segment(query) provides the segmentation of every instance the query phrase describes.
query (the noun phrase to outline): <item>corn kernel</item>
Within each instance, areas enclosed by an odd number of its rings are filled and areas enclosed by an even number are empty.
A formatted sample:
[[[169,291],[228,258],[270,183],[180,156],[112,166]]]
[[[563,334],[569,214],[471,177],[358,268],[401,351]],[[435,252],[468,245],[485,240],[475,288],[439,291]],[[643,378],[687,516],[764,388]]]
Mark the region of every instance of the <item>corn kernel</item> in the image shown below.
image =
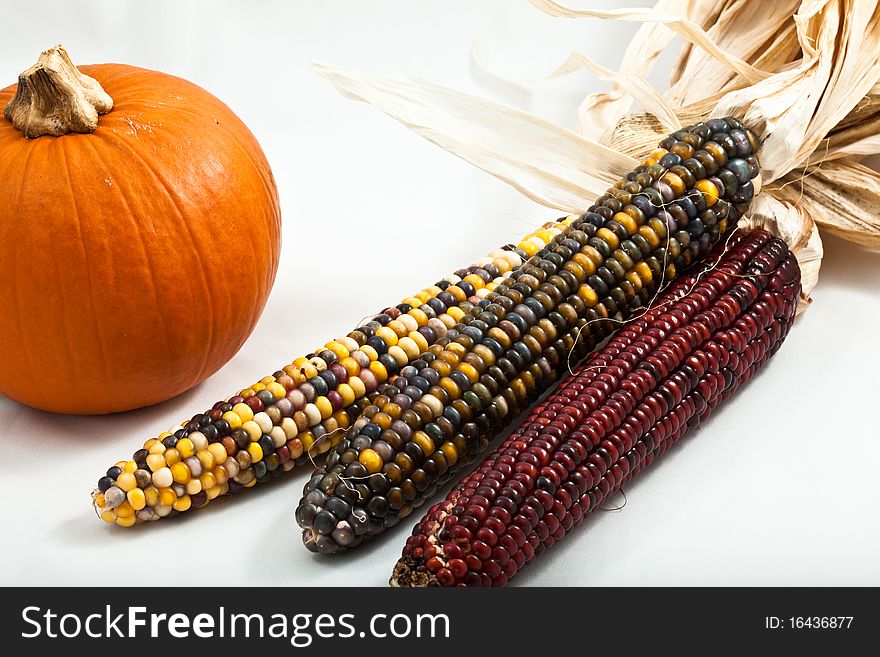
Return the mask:
[[[377,360],[371,362],[369,368],[379,382],[381,383],[387,380],[388,376],[387,370],[383,364]]]
[[[266,388],[276,399],[280,399],[286,397],[287,391],[281,383],[273,382],[268,384]]]
[[[619,238],[614,232],[607,228],[598,228],[596,232],[596,237],[600,239],[610,246],[611,249],[616,249],[619,245]]]
[[[353,390],[348,383],[342,383],[337,386],[337,391],[342,398],[342,402],[344,406],[349,406],[353,404],[356,398]]]
[[[267,435],[272,439],[274,444],[276,448],[282,446],[286,442],[287,438],[286,434],[280,426],[273,426]]]
[[[650,227],[650,226],[644,225],[639,228],[639,234],[642,235],[651,247],[652,248],[657,248],[660,244],[660,239],[655,231]]]
[[[539,249],[537,245],[529,241],[523,241],[520,242],[517,246],[521,249],[530,257],[536,254]]]
[[[386,327],[394,331],[398,341],[407,335],[410,331],[417,330],[419,326],[416,320],[408,314],[401,314],[398,318],[389,322]]]
[[[646,263],[642,261],[636,264],[633,270],[637,273],[641,280],[643,284],[649,284],[653,279],[653,274],[650,268]]]
[[[152,472],[156,472],[158,470],[166,466],[164,455],[156,453],[152,453],[147,455],[146,460],[147,465]]]
[[[414,307],[406,313],[413,318],[416,322],[419,327],[425,326],[429,319],[426,313],[418,307]]]
[[[247,450],[253,463],[261,461],[263,457],[263,451],[261,446],[256,442],[252,442],[248,445]]]
[[[177,441],[176,447],[182,459],[188,458],[194,455],[195,449],[193,442],[189,438],[185,437]]]
[[[635,219],[625,212],[619,212],[614,215],[614,220],[622,226],[631,236],[639,229]]]
[[[460,322],[465,315],[465,313],[462,309],[457,306],[452,306],[447,309],[447,314],[454,319],[456,323]]]
[[[360,370],[360,366],[354,358],[350,357],[346,357],[340,361],[340,365],[345,369],[349,377],[356,376]]]
[[[446,458],[449,467],[453,466],[458,460],[458,455],[456,450],[454,446],[449,442],[445,442],[440,448]]]
[[[423,431],[415,431],[412,437],[412,441],[419,445],[426,458],[431,456],[435,450],[434,444],[430,437]]]
[[[588,284],[582,284],[578,290],[578,295],[587,307],[594,307],[598,302],[598,295],[594,289]]]
[[[350,385],[357,398],[361,398],[366,394],[366,390],[365,385],[361,379],[357,376],[352,376],[354,377],[349,378],[348,384]]]
[[[331,341],[324,346],[335,354],[340,361],[350,355],[349,349],[339,341]]]
[[[248,434],[251,441],[259,440],[262,434],[262,430],[259,425],[254,420],[250,420],[246,422],[240,427]]]
[[[684,180],[672,171],[666,171],[660,179],[669,185],[676,197],[683,195],[687,190]]]
[[[404,351],[401,347],[399,342],[398,345],[393,346],[388,349],[388,355],[392,357],[400,368],[406,366],[409,362],[409,357],[406,351]],[[402,339],[408,339],[407,337]]]
[[[338,427],[347,428],[350,424],[350,417],[348,412],[344,409],[340,409],[333,414],[332,418],[336,423]],[[331,438],[336,442],[340,441],[343,438],[341,434]]]
[[[226,483],[229,477],[226,469],[224,465],[219,465],[214,468],[212,473],[215,480],[215,485],[221,485]]]
[[[239,426],[253,418],[254,413],[250,406],[241,402],[234,405],[230,412],[238,416],[239,420]],[[225,420],[225,413],[224,418]]]
[[[224,446],[220,443],[212,443],[208,446],[208,450],[214,458],[215,463],[219,464],[224,462],[228,456],[227,452]]]
[[[183,462],[179,462],[170,467],[173,478],[176,483],[185,484],[191,480],[191,474],[189,468]]]
[[[159,490],[159,501],[161,505],[168,506],[172,506],[177,499],[177,496],[174,491],[170,488],[163,488]]]
[[[222,419],[226,421],[229,425],[232,430],[236,429],[241,428],[242,424],[242,419],[236,412],[232,411],[228,411],[222,414]]]
[[[119,516],[115,521],[117,525],[124,527],[130,527],[136,524],[137,518],[133,513],[129,516]]]
[[[127,499],[132,508],[136,511],[143,509],[146,505],[146,498],[143,490],[139,488],[134,488],[127,493]]]
[[[260,427],[261,433],[269,433],[273,425],[272,421],[266,413],[261,411],[254,415],[254,422]]]
[[[295,437],[298,433],[298,429],[295,422],[292,418],[287,417],[282,419],[281,428],[285,435],[288,440]]]
[[[297,438],[293,438],[287,442],[287,446],[290,454],[291,459],[295,460],[299,458],[303,453],[304,449],[303,444],[301,440]]]
[[[194,451],[197,452],[206,448],[208,444],[207,437],[200,431],[193,431],[187,436],[192,443]]]
[[[159,503],[159,490],[155,485],[151,485],[144,489],[145,500],[147,505],[152,507]]]
[[[307,421],[308,426],[311,427],[317,425],[321,420],[321,413],[315,403],[307,403],[303,409],[303,413]]]
[[[441,313],[437,318],[445,325],[447,329],[453,329],[458,322],[448,313]]]
[[[463,373],[468,379],[471,383],[475,383],[479,381],[480,375],[478,371],[473,366],[468,363],[463,362],[457,365],[456,369]]]
[[[203,470],[209,470],[213,468],[215,464],[215,460],[213,455],[208,449],[204,449],[197,452],[196,456],[200,463],[202,464]],[[225,448],[224,450],[223,450],[225,455]]]
[[[134,474],[127,472],[122,472],[117,478],[116,485],[126,493],[137,487],[137,482]]]
[[[711,180],[703,179],[696,182],[695,188],[699,190],[703,195],[706,201],[706,206],[711,207],[718,201],[719,193],[717,186]]]
[[[201,485],[202,490],[206,490],[211,488],[216,485],[216,479],[212,473],[205,473],[199,477],[199,481]]]

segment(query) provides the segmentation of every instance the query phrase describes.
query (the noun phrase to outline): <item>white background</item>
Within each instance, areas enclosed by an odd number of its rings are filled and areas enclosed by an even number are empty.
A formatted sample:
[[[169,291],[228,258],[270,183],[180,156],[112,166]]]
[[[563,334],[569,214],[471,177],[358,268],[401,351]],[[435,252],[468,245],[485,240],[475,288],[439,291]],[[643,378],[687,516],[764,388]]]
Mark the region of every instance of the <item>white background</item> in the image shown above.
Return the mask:
[[[376,541],[342,557],[320,557],[305,551],[292,515],[308,470],[179,517],[128,530],[107,526],[90,511],[89,494],[100,474],[117,459],[126,458],[148,438],[353,327],[360,317],[399,300],[559,214],[524,200],[511,188],[427,143],[372,108],[341,98],[308,68],[310,59],[362,70],[409,73],[520,105],[571,126],[578,98],[605,85],[585,74],[537,87],[533,97],[515,97],[483,86],[471,69],[469,52],[476,38],[500,69],[533,77],[549,71],[576,47],[614,68],[634,27],[548,18],[522,0],[339,2],[58,1],[2,2],[7,29],[0,43],[0,81],[7,85],[47,47],[63,41],[77,63],[116,61],[162,70],[193,80],[226,101],[256,133],[273,167],[283,202],[284,246],[277,283],[261,321],[241,352],[222,370],[194,390],[156,407],[108,417],[63,417],[30,410],[0,398],[0,580],[3,584],[230,585],[383,585],[416,518],[412,517]],[[880,255],[829,237],[814,306],[797,322],[785,346],[765,370],[699,430],[627,488],[628,504],[621,512],[599,512],[517,577],[516,585],[787,585],[880,584],[880,537],[877,402]]]

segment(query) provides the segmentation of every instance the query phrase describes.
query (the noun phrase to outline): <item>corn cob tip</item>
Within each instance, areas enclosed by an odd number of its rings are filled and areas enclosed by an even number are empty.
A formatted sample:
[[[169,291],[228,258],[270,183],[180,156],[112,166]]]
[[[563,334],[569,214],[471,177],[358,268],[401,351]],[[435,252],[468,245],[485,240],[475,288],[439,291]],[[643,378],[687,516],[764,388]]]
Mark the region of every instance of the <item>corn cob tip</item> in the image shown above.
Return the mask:
[[[420,567],[420,563],[417,558],[407,555],[400,558],[394,568],[388,584],[393,588],[421,588],[439,585],[433,574]]]
[[[98,496],[102,493],[97,489],[93,489],[90,495],[91,503],[92,507],[96,514],[100,518],[101,516],[101,511],[103,510],[98,502]]]

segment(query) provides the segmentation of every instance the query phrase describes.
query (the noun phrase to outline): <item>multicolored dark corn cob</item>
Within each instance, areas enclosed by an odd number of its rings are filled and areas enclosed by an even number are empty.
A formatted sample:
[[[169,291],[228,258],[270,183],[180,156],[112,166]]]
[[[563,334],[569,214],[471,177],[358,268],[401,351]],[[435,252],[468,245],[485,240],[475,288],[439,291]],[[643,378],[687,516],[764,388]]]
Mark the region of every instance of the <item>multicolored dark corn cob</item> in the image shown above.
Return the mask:
[[[565,230],[564,222],[551,222],[526,237],[518,246],[508,245],[494,251],[467,268],[450,275],[392,308],[387,308],[345,336],[336,339],[207,410],[149,440],[130,459],[117,462],[99,480],[93,495],[94,507],[103,520],[126,527],[206,505],[212,499],[263,482],[329,450],[391,372],[413,360],[466,315],[477,315],[477,304],[529,256]]]
[[[570,355],[576,361],[609,335],[615,325],[649,303],[660,286],[674,279],[681,270],[703,257],[736,222],[755,193],[751,178],[758,176],[757,139],[735,119],[714,119],[672,134],[648,159],[580,216],[571,219],[565,230],[477,303],[477,314],[468,314],[418,358],[395,372],[307,484],[296,513],[307,548],[329,554],[353,547],[402,519],[434,492],[435,488],[487,448],[489,440],[565,371]]]
[[[716,264],[682,278],[644,315],[620,330],[609,342],[574,371],[480,466],[463,480],[417,524],[391,577],[392,586],[502,586],[690,430],[698,425],[773,355],[785,339],[795,314],[801,287],[798,263],[782,241],[761,230],[733,235],[729,251],[716,250]]]

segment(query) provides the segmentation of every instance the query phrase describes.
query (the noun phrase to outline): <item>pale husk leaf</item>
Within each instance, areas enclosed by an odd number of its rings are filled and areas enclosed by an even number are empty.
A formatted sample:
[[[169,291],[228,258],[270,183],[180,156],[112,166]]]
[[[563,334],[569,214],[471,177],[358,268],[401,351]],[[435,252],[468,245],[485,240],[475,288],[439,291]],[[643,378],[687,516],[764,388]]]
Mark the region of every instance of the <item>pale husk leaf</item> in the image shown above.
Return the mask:
[[[799,52],[794,22],[790,19],[797,9],[800,0],[776,0],[769,2],[756,2],[752,0],[711,0],[690,5],[682,15],[706,30],[706,35],[727,52],[737,56],[760,70],[775,71],[783,64],[793,61]],[[702,49],[686,41],[672,74],[667,99],[677,106],[684,106],[724,91],[739,87],[747,82],[732,69]]]
[[[808,161],[812,164],[818,163],[824,160],[847,158],[857,158],[880,153],[880,94],[872,90],[847,116],[829,135],[827,141],[821,145],[812,155]]]
[[[551,15],[568,18],[584,18],[584,17],[640,23],[661,23],[687,40],[703,49],[711,56],[727,66],[748,82],[753,83],[766,78],[768,74],[752,66],[741,58],[720,48],[699,25],[685,17],[660,8],[640,8],[609,10],[576,9],[552,0],[529,0],[532,4]]]
[[[805,209],[822,229],[839,237],[874,248],[880,248],[880,174],[856,162],[835,159],[803,174],[792,174],[774,184],[773,195]]]
[[[475,67],[494,81],[500,82],[509,88],[528,93],[538,83],[551,79],[567,75],[580,69],[585,68],[601,79],[615,83],[612,88],[620,90],[620,96],[629,97],[629,103],[637,102],[660,122],[666,132],[672,132],[682,127],[675,110],[664,98],[662,94],[641,76],[624,70],[614,71],[597,63],[590,57],[580,52],[574,52],[560,65],[547,75],[533,79],[519,78],[497,70],[486,62],[479,45],[477,42],[472,50],[472,61]],[[619,117],[615,113],[613,122],[601,127],[613,129]],[[602,143],[600,139],[595,138],[578,130],[581,135]]]
[[[744,117],[745,122],[759,131],[764,137],[760,160],[766,182],[777,179],[806,162],[822,141],[862,100],[880,78],[880,59],[877,54],[880,43],[880,8],[873,2],[857,1],[803,0],[795,19],[799,42],[803,55],[798,65],[775,74],[765,80],[732,92],[723,97],[714,111],[715,116],[732,115]]]
[[[625,71],[615,72],[599,64],[583,53],[577,52],[571,54],[567,60],[550,75],[550,77],[565,75],[581,68],[586,68],[601,79],[613,82],[615,87],[627,93],[631,98],[639,103],[645,111],[653,115],[668,133],[679,130],[682,126],[673,107],[664,99],[662,95],[642,77]]]
[[[315,64],[315,69],[347,97],[370,103],[432,142],[510,184],[533,200],[546,206],[571,212],[583,211],[591,199],[600,196],[611,185],[636,165],[633,159],[598,143],[525,112],[429,82],[402,77],[347,73],[325,65]]]
[[[589,94],[578,108],[578,120],[577,131],[583,136],[607,144],[611,134],[621,117],[631,109],[634,98],[622,85],[615,84],[609,92],[601,92]],[[643,23],[629,44],[621,61],[620,75],[647,79],[662,52],[676,36],[674,32],[661,23]],[[684,15],[690,0],[660,0],[655,8],[662,11]]]

